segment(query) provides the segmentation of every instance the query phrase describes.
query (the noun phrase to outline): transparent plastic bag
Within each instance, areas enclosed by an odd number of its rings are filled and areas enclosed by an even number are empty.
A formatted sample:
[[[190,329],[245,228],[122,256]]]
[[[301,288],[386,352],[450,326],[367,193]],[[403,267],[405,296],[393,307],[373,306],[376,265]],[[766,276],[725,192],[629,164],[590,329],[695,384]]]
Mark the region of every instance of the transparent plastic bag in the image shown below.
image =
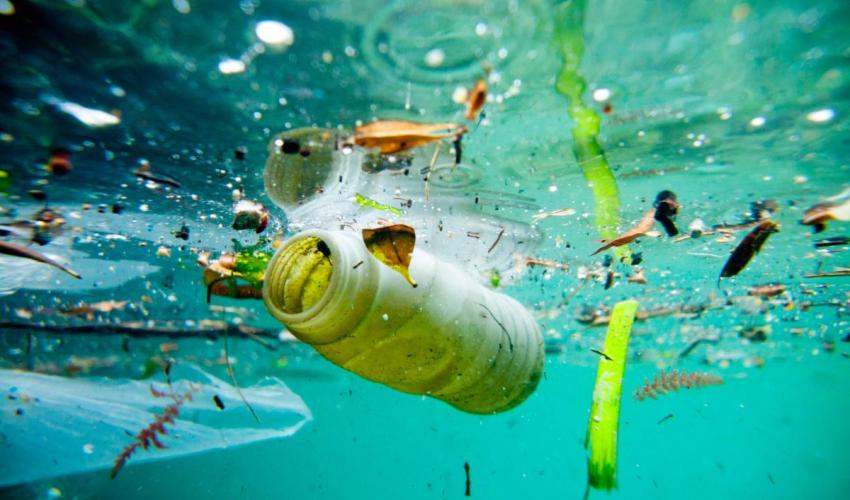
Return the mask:
[[[166,383],[123,379],[89,378],[69,378],[12,370],[0,370],[0,386],[3,416],[0,428],[0,487],[8,486],[101,469],[107,474],[118,456],[140,430],[148,426],[173,399],[153,396],[151,386],[162,393],[172,391]],[[251,415],[233,386],[194,367],[179,366],[172,369],[173,391],[179,395],[194,387],[192,399],[183,404],[173,424],[166,424],[167,434],[158,436],[165,448],[138,449],[129,460],[128,464],[167,459],[292,435],[313,418],[306,404],[281,381],[275,378],[268,378],[253,386],[240,389],[259,417],[259,424]],[[214,401],[215,395],[222,402],[223,410]]]

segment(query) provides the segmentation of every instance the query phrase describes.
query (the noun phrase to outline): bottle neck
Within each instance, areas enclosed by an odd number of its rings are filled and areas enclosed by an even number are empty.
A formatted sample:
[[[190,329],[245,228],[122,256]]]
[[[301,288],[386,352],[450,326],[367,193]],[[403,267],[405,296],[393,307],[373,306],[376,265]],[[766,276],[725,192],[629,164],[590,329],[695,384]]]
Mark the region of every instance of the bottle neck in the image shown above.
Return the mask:
[[[357,233],[338,231],[309,230],[294,236],[272,258],[266,271],[263,293],[264,301],[270,313],[285,325],[289,331],[299,339],[312,345],[321,345],[334,342],[352,330],[366,316],[377,289],[379,274],[378,263],[368,251]],[[316,265],[317,244],[322,253],[326,252],[331,267],[329,273],[326,266]]]

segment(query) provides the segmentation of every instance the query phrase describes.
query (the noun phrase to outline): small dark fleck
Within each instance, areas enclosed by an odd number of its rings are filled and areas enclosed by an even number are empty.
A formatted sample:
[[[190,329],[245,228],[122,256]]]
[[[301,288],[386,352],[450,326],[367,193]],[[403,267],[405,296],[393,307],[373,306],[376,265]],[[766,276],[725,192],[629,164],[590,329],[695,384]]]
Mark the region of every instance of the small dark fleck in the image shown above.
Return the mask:
[[[643,257],[641,252],[637,252],[632,255],[632,260],[631,264],[634,265],[638,265],[642,262],[643,258]]]
[[[33,189],[33,190],[28,191],[28,194],[34,199],[38,201],[45,201],[47,198],[47,194],[42,190]]]
[[[603,263],[602,263],[604,267],[610,267],[613,261],[613,259],[611,255],[610,254],[606,254],[603,259]]]
[[[609,270],[606,276],[606,279],[604,289],[606,290],[610,289],[614,282],[614,272],[610,270]]]
[[[356,269],[362,265],[365,262],[361,260],[356,264],[353,267],[353,269]]]
[[[303,157],[308,157],[311,153],[310,149],[305,147],[305,148],[300,149],[299,154]]]
[[[175,232],[175,234],[174,234],[176,238],[181,239],[185,241],[188,241],[190,233],[190,231],[189,227],[185,224],[183,224],[180,229],[179,231]]]
[[[840,236],[836,237],[821,239],[814,242],[814,246],[817,248],[822,248],[841,245],[845,245],[850,244],[850,237],[846,236]]]
[[[281,151],[285,154],[297,154],[301,151],[301,147],[299,142],[295,140],[289,139],[285,139],[281,147]]]
[[[320,240],[317,244],[316,247],[318,251],[322,253],[325,257],[330,257],[331,253],[330,249],[329,248],[325,242]]]
[[[470,467],[467,461],[464,464],[464,469],[466,478],[465,485],[465,496],[470,497],[471,493]]]
[[[24,414],[24,410],[21,408],[17,408],[15,411],[15,415],[20,416],[21,416]]]
[[[246,149],[243,147],[239,147],[234,151],[234,155],[235,159],[240,161],[245,160],[246,156]]]
[[[113,204],[111,208],[111,212],[114,214],[120,214],[123,212],[125,207],[123,205],[119,204],[115,203],[117,204]]]
[[[225,409],[225,405],[221,399],[218,395],[213,395],[213,400],[215,404],[218,409],[223,410]]]

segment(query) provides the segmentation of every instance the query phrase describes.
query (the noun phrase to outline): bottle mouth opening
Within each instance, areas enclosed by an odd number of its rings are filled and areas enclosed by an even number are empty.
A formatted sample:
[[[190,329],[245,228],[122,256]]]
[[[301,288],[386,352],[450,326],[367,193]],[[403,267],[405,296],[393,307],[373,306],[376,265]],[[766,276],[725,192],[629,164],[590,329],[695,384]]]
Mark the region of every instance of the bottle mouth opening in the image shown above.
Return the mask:
[[[334,266],[332,251],[329,245],[319,237],[313,235],[295,239],[287,243],[271,260],[266,272],[264,296],[269,308],[285,316],[296,317],[302,315],[326,300],[333,276]]]

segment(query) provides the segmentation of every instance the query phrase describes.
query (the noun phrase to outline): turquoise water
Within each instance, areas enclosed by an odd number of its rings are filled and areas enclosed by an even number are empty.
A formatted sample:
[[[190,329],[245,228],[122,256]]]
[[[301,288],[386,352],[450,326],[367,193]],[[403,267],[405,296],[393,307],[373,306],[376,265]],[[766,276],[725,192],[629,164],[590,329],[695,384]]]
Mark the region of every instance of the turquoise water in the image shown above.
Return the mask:
[[[636,223],[662,189],[674,190],[681,206],[676,224],[685,232],[698,218],[707,226],[748,222],[753,202],[774,200],[780,229],[740,275],[717,284],[725,259],[747,230],[675,242],[666,236],[642,238],[630,248],[644,259],[637,267],[590,255],[601,240],[594,222],[595,201],[574,153],[566,101],[554,88],[562,62],[552,42],[557,5],[547,2],[396,2],[146,1],[135,5],[105,1],[0,1],[1,169],[12,179],[0,196],[2,239],[29,245],[81,273],[82,281],[30,260],[0,256],[1,367],[90,382],[79,395],[83,408],[108,380],[164,380],[157,363],[198,367],[227,381],[221,328],[230,324],[229,355],[240,384],[268,424],[256,425],[246,407],[227,399],[227,417],[193,417],[211,426],[205,437],[168,440],[168,450],[139,451],[113,481],[110,464],[138,428],[119,424],[91,450],[92,431],[63,428],[58,408],[55,427],[38,426],[38,401],[22,402],[4,381],[0,482],[10,498],[464,498],[467,463],[472,498],[579,498],[588,482],[584,440],[604,327],[589,322],[621,299],[636,298],[645,312],[667,307],[667,314],[635,322],[623,386],[616,496],[639,498],[846,498],[848,446],[848,277],[806,277],[850,266],[847,244],[815,249],[814,240],[848,235],[848,223],[833,220],[821,234],[799,224],[805,210],[850,186],[847,113],[850,109],[850,11],[844,2],[588,2],[584,24],[573,27],[586,44],[579,71],[589,86],[583,100],[603,118],[598,139],[618,182],[622,231]],[[357,122],[383,118],[462,123],[464,110],[451,95],[487,77],[491,98],[463,141],[463,163],[432,182],[434,211],[407,213],[421,230],[439,212],[457,237],[423,242],[447,260],[481,260],[476,278],[490,284],[490,268],[503,269],[502,290],[533,312],[547,343],[545,376],[534,394],[518,408],[496,416],[467,415],[437,400],[397,392],[344,371],[290,338],[277,339],[281,328],[259,301],[215,297],[209,307],[196,254],[205,249],[217,253],[257,241],[256,234],[231,230],[234,188],[270,208],[269,235],[290,236],[294,225],[310,226],[317,215],[281,210],[263,192],[267,142],[282,131],[314,126],[349,134]],[[725,384],[639,402],[629,395],[659,368],[720,374]],[[265,377],[276,377],[288,387],[285,426],[298,424],[289,437],[267,435],[276,415],[252,389]],[[26,192],[41,189],[66,222],[45,246],[33,243],[28,221],[45,204]],[[254,27],[263,19],[285,23],[295,36],[290,47],[261,43]],[[57,148],[68,149],[73,168],[67,175],[49,174],[43,166]],[[395,203],[388,174],[361,187],[384,203]],[[132,172],[145,160],[156,174],[179,181],[180,187],[142,180]],[[224,427],[259,429],[257,438],[240,445],[219,432]],[[751,285],[782,284],[787,291],[769,300],[747,295]],[[359,208],[345,197],[321,216],[348,218]],[[524,256],[566,263],[567,269],[522,266]],[[500,227],[511,227],[493,255],[485,252]],[[534,221],[535,214],[569,208],[572,214]],[[256,328],[262,344],[238,334],[244,325]],[[465,246],[468,231],[479,232],[483,247]],[[21,435],[43,444],[21,453]],[[73,309],[105,301],[119,302],[90,311]],[[110,411],[91,407],[93,425]],[[642,268],[647,284],[628,282]],[[175,236],[185,224],[191,230],[186,241]],[[431,148],[413,160],[427,166]],[[611,288],[604,286],[608,269],[615,271]],[[142,403],[149,414],[165,405]],[[203,449],[183,455],[190,441]]]

